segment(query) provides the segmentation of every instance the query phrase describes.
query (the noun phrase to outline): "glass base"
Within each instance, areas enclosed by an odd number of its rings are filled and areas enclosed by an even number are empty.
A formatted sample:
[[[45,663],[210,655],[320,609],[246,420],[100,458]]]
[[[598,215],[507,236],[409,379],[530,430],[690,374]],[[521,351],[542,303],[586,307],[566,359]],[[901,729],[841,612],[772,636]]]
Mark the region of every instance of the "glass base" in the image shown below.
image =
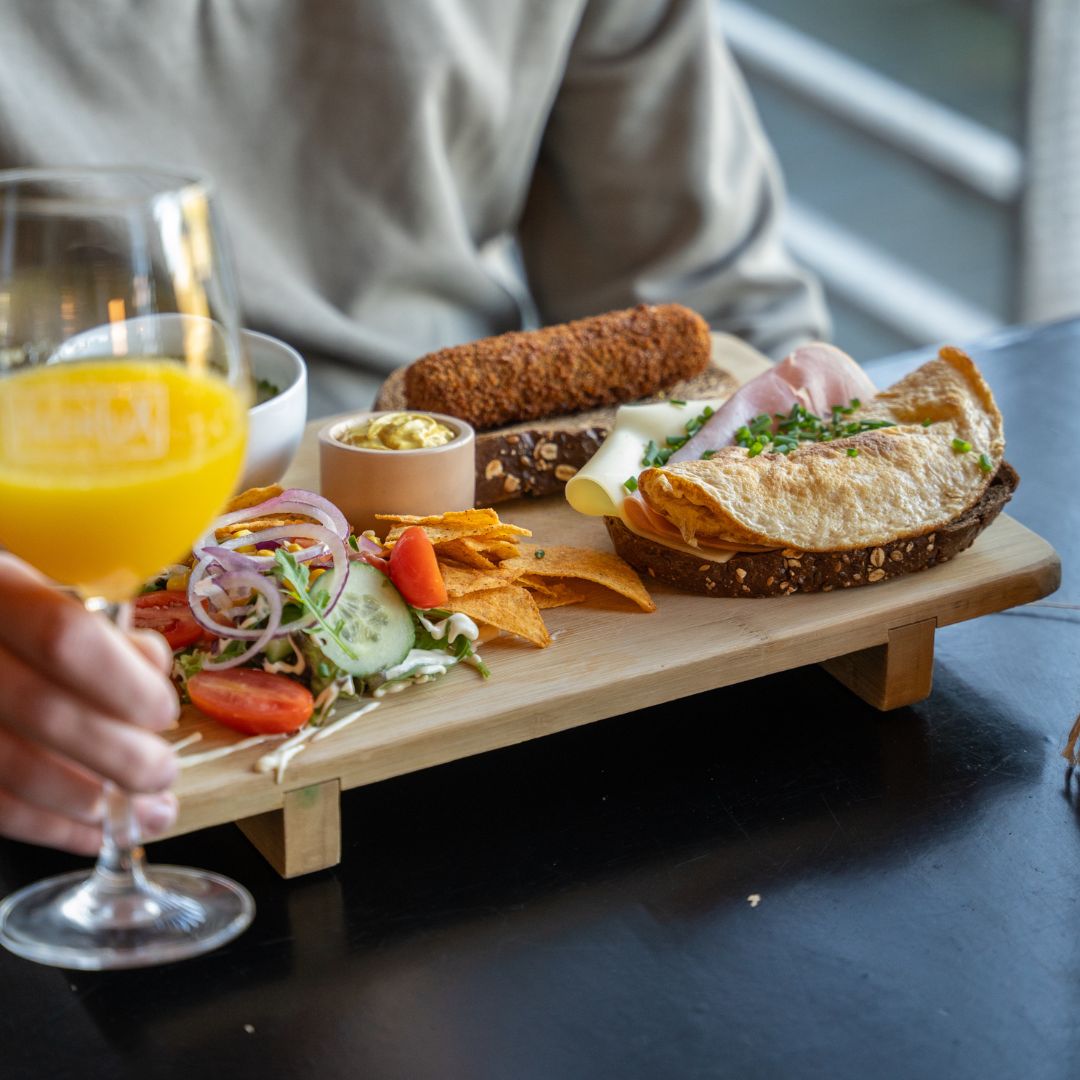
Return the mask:
[[[78,871],[41,881],[7,897],[0,906],[0,944],[17,955],[42,964],[80,970],[105,970],[146,966],[186,959],[212,950],[234,939],[251,924],[255,908],[250,892],[228,878],[207,871],[156,864],[146,870],[134,891],[128,882],[112,882],[99,871]]]

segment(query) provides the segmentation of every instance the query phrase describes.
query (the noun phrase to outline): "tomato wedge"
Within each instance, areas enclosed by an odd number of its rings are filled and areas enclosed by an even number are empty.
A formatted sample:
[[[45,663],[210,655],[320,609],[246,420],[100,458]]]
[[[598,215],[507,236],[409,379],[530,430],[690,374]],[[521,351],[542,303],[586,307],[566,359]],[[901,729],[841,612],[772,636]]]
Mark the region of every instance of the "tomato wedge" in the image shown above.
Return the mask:
[[[187,686],[189,696],[196,707],[210,718],[245,734],[281,734],[296,731],[305,724],[312,714],[314,706],[312,695],[305,687],[283,675],[245,668],[234,668],[221,671],[202,671],[189,678]]]
[[[406,529],[395,543],[390,555],[389,570],[391,580],[408,604],[420,609],[436,608],[446,604],[448,599],[445,586],[432,543],[422,527],[413,526]]]
[[[186,648],[203,638],[204,631],[192,613],[184,592],[157,591],[140,596],[133,602],[132,625],[137,628],[152,629],[162,634],[174,651]]]

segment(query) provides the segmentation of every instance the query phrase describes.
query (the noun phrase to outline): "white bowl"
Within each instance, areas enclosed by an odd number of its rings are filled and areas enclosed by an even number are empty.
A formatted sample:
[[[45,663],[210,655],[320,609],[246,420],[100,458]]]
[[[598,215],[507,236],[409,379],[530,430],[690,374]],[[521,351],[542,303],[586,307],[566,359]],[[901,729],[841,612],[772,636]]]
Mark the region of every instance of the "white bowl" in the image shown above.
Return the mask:
[[[277,395],[249,409],[249,428],[246,458],[238,490],[275,483],[283,476],[294,458],[302,437],[307,417],[307,375],[304,360],[294,348],[266,334],[244,329],[242,336],[254,379],[265,379],[281,390]]]

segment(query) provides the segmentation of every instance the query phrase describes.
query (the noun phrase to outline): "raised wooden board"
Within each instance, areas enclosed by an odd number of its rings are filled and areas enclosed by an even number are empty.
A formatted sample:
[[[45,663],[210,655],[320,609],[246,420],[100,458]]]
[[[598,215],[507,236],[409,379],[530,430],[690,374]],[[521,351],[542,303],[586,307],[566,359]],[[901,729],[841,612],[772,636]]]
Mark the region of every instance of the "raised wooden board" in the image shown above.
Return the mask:
[[[497,640],[481,650],[494,676],[484,683],[471,668],[457,668],[439,680],[385,699],[379,708],[329,739],[310,745],[290,763],[282,785],[251,768],[271,743],[184,771],[176,788],[181,810],[173,835],[235,820],[284,876],[304,873],[335,863],[339,857],[337,793],[347,789],[667,701],[808,664],[821,663],[856,692],[882,709],[907,704],[929,694],[934,629],[1038,599],[1056,589],[1061,574],[1058,556],[1046,542],[1004,514],[967,551],[949,563],[909,577],[843,592],[751,600],[698,597],[655,586],[656,611],[567,607],[544,612],[556,640],[545,650]],[[601,521],[576,514],[559,497],[511,503],[499,507],[504,518],[533,530],[535,542],[611,548]],[[315,486],[313,423],[287,482]],[[205,733],[199,751],[234,740],[230,732],[188,713],[181,735],[198,727]]]

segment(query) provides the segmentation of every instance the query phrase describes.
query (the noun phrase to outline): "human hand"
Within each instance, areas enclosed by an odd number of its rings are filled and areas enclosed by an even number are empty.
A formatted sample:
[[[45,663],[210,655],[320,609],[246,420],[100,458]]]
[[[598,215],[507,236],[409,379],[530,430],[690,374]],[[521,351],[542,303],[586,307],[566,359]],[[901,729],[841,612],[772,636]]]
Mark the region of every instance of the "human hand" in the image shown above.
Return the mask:
[[[26,563],[0,552],[0,765],[0,835],[92,856],[99,849],[104,808],[103,779],[134,795],[135,816],[145,834],[164,831],[176,819],[176,798],[166,791],[178,770],[172,748],[156,734],[175,725],[180,707],[167,677],[172,655],[163,637],[149,630],[126,634],[59,591]]]

